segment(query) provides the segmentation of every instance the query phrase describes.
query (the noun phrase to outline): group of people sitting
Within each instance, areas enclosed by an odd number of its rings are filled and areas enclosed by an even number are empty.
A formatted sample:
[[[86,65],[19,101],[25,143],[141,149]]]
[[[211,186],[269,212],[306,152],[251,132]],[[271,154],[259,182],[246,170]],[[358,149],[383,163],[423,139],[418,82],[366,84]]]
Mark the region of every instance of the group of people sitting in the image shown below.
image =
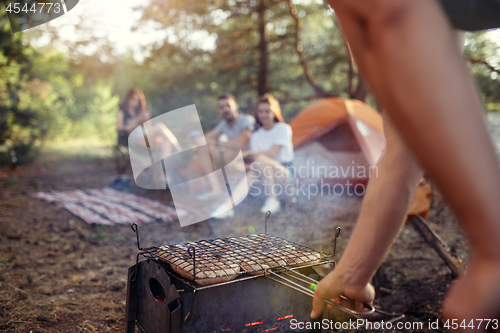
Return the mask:
[[[294,154],[292,140],[292,128],[284,122],[279,103],[271,94],[262,95],[257,102],[253,115],[239,114],[237,101],[232,94],[224,94],[218,98],[218,112],[223,119],[205,137],[207,142],[227,141],[237,144],[242,152],[250,188],[254,185],[256,181],[261,180],[267,197],[264,204],[261,208],[261,212],[277,212],[282,208],[276,194],[276,185],[284,185],[289,182],[292,176]],[[127,145],[128,135],[134,128],[150,120],[150,116],[146,109],[144,94],[138,89],[131,89],[126,95],[118,113],[117,127],[120,144]],[[162,143],[162,156],[168,156],[179,148],[179,144],[176,138],[168,128],[157,123],[148,136],[150,141],[157,141]]]
[[[452,285],[443,304],[442,321],[460,323],[452,328],[470,332],[481,332],[498,327],[480,326],[484,322],[498,323],[500,308],[500,209],[500,171],[494,148],[483,117],[481,100],[456,42],[456,35],[453,29],[479,30],[500,27],[500,2],[496,0],[442,0],[438,1],[360,0],[328,0],[339,20],[360,71],[384,109],[384,128],[387,141],[386,150],[378,162],[380,177],[371,178],[355,228],[338,264],[315,288],[311,317],[316,320],[324,311],[324,301],[349,302],[343,296],[353,300],[356,309],[363,312],[365,304],[372,305],[376,294],[370,281],[385,258],[406,220],[407,211],[424,170],[430,175],[452,208],[468,236],[471,252],[466,274]],[[244,117],[241,131],[236,131],[236,124],[240,122],[235,99],[227,96],[218,102],[225,121],[209,133],[214,140],[224,131],[235,131],[235,135],[228,134],[228,138],[237,142],[244,148],[247,161],[261,161],[277,169],[285,168],[293,157],[290,128],[281,121],[281,114],[270,96],[260,98],[256,110],[256,129],[251,126],[252,118]],[[127,120],[125,113],[130,111],[123,108],[118,117],[118,130],[126,130],[141,122],[136,117],[148,117],[131,111]],[[268,200],[270,207],[273,200],[269,198],[262,210],[267,210]],[[168,135],[158,130],[157,136]]]
[[[261,179],[265,189],[264,193],[269,194],[260,212],[277,212],[281,208],[275,192],[275,184],[282,185],[290,180],[294,156],[292,140],[292,128],[284,122],[279,103],[271,94],[265,94],[259,98],[253,115],[239,114],[238,105],[234,97],[228,93],[219,97],[218,106],[219,113],[223,119],[215,128],[206,135],[207,141],[217,141],[224,134],[229,142],[236,143],[242,150],[245,164],[249,171],[247,175],[251,186],[256,180]]]

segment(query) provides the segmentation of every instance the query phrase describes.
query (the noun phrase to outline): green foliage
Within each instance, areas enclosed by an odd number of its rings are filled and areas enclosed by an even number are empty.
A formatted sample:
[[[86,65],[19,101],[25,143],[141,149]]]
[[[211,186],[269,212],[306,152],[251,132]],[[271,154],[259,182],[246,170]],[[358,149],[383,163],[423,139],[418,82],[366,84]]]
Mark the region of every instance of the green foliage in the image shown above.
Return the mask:
[[[478,61],[470,64],[471,70],[474,76],[483,100],[486,110],[490,112],[500,112],[500,77],[499,73],[500,67],[500,46],[489,39],[486,32],[467,33],[464,53],[467,58]]]
[[[248,0],[237,1],[227,0],[214,0],[191,2],[172,0],[152,0],[150,4],[142,9],[144,21],[153,21],[176,36],[153,48],[145,63],[143,72],[150,73],[149,82],[157,82],[157,88],[144,87],[154,106],[161,105],[168,110],[195,102],[201,115],[205,131],[214,126],[219,119],[216,112],[216,96],[229,91],[237,97],[243,112],[252,113],[257,95],[260,71],[259,34],[259,6],[265,6],[266,38],[269,55],[269,73],[270,92],[282,101],[298,100],[316,93],[306,79],[295,48],[295,26],[287,1],[279,0],[266,1]],[[348,61],[341,35],[331,11],[321,2],[310,1],[297,4],[298,16],[304,21],[301,40],[308,67],[317,83],[324,91],[348,98]],[[311,101],[301,101],[282,104],[285,119],[289,120]],[[191,42],[196,34],[215,39],[214,48],[202,48]],[[152,67],[159,70],[151,71]]]
[[[0,125],[0,145],[8,144],[23,152],[20,158],[22,160],[29,155],[30,151],[29,147],[37,144],[37,139],[44,134],[45,128],[37,128],[33,134],[30,133],[24,129],[37,125],[36,117],[36,110],[33,109],[33,103],[24,100],[26,97],[30,99],[39,99],[39,95],[37,91],[28,89],[36,87],[27,85],[27,80],[34,54],[34,50],[27,45],[23,39],[21,34],[13,34],[10,28],[9,20],[3,7],[0,7]]]
[[[15,150],[19,163],[28,162],[35,158],[44,142],[48,140],[63,140],[95,136],[107,143],[116,142],[116,115],[119,99],[112,91],[113,80],[105,76],[106,70],[99,71],[97,75],[88,75],[97,68],[100,62],[90,59],[83,63],[80,57],[78,65],[66,55],[51,47],[36,49],[29,44],[22,33],[12,33],[6,14],[2,7],[0,14],[0,146],[4,147],[4,156],[10,149]],[[0,160],[4,161],[8,160],[3,156]]]
[[[0,6],[0,149],[0,161],[8,161],[8,150],[13,148],[21,162],[26,162],[35,157],[41,146],[47,142],[59,147],[63,142],[69,150],[76,150],[68,141],[83,142],[92,149],[103,143],[109,146],[116,142],[116,115],[120,100],[131,86],[141,88],[145,93],[150,110],[153,116],[195,103],[206,133],[220,120],[217,110],[217,96],[229,92],[237,97],[242,112],[252,113],[256,99],[262,67],[259,26],[263,17],[265,24],[265,44],[268,56],[269,91],[282,102],[284,118],[289,121],[312,100],[306,98],[316,93],[304,74],[295,45],[297,28],[286,0],[205,0],[201,1],[153,0],[142,8],[142,23],[152,23],[168,32],[166,40],[144,49],[145,61],[137,63],[132,54],[117,56],[112,44],[105,38],[95,36],[93,28],[87,19],[75,23],[75,29],[84,37],[76,42],[67,44],[65,53],[52,46],[37,48],[29,44],[24,33],[12,34],[4,9]],[[321,0],[294,1],[303,28],[300,40],[308,69],[317,85],[325,92],[347,98],[356,83],[357,67],[353,66],[353,82],[349,82],[349,60],[340,31],[333,13]],[[500,111],[500,80],[497,72],[500,68],[499,46],[491,42],[485,33],[467,34],[465,56],[478,61],[469,65],[478,84],[488,111]],[[57,30],[48,26],[45,31],[53,41],[58,39]],[[41,37],[40,32],[33,31],[32,39]],[[88,53],[88,46],[96,49]]]
[[[94,136],[109,144],[115,142],[116,138],[115,126],[119,97],[112,93],[112,79],[105,78],[100,75],[92,76],[89,72],[94,69],[87,63],[96,60],[91,57],[85,59],[78,64],[68,60],[66,55],[50,48],[45,48],[39,51],[45,55],[37,57],[34,62],[32,74],[36,78],[49,82],[53,90],[57,92],[57,99],[50,104],[54,107],[50,112],[54,120],[52,124],[48,139],[52,140],[61,139],[76,139]],[[99,62],[94,63],[99,67]]]
[[[18,103],[30,121],[9,120],[2,143],[12,146],[21,143],[36,150],[45,141],[56,141],[95,137],[110,144],[116,141],[115,121],[119,100],[131,86],[140,87],[145,93],[153,116],[191,104],[196,104],[205,131],[209,131],[220,119],[217,112],[217,96],[230,91],[237,96],[242,112],[252,113],[256,99],[261,65],[259,54],[259,13],[265,6],[266,47],[269,54],[269,82],[271,91],[279,100],[299,100],[282,105],[284,117],[289,120],[310,101],[299,101],[315,92],[304,76],[295,47],[296,28],[287,2],[282,0],[256,1],[211,0],[194,2],[154,0],[142,9],[144,21],[153,21],[171,34],[163,44],[153,46],[146,52],[150,55],[139,65],[130,54],[116,58],[111,45],[100,39],[98,50],[90,55],[80,50],[84,47],[97,42],[92,34],[72,45],[68,45],[66,54],[51,47],[36,50],[25,42],[21,34],[16,35],[29,56],[26,64],[18,54],[13,57],[20,63],[11,63],[8,70],[24,74],[15,90]],[[301,41],[310,71],[320,87],[327,92],[347,97],[347,79],[348,63],[340,32],[329,9],[320,2],[302,2],[297,4],[298,14],[304,24]],[[90,28],[78,22],[74,29],[88,33]],[[52,41],[58,39],[58,34],[49,27],[47,31]]]

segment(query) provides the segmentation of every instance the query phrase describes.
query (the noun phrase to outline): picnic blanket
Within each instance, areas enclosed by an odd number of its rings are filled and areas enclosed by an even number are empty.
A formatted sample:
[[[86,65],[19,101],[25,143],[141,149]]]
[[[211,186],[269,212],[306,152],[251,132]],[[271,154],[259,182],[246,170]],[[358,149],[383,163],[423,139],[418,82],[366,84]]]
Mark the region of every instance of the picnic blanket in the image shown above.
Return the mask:
[[[30,194],[32,197],[63,207],[89,224],[104,224],[108,225],[121,224],[130,224],[134,222],[142,224],[153,222],[167,222],[179,219],[178,214],[182,216],[189,214],[187,210],[171,205],[166,205],[157,201],[142,197],[129,193],[121,192],[108,187],[103,189],[91,189],[60,192],[53,191],[49,193],[39,192]]]

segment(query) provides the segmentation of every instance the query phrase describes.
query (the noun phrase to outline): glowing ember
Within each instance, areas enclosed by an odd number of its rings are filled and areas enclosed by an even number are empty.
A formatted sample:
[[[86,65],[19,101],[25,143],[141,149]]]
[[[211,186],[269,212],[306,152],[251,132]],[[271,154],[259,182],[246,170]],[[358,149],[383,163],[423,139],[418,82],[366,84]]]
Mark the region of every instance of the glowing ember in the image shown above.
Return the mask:
[[[295,315],[288,315],[286,316],[277,318],[277,320],[281,320],[291,318]]]
[[[252,326],[256,325],[261,324],[264,322],[262,321],[259,322],[249,323],[245,325],[245,327]]]

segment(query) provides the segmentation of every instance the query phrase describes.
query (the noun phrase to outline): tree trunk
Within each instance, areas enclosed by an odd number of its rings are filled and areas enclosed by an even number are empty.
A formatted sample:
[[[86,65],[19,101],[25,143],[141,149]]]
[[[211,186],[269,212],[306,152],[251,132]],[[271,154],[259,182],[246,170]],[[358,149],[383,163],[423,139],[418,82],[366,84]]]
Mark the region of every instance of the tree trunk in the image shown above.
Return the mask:
[[[298,16],[297,9],[295,5],[292,0],[288,0],[289,10],[296,27],[295,32],[295,49],[299,57],[299,61],[304,73],[306,79],[313,88],[318,96],[325,96],[327,95],[319,85],[315,81],[311,73],[308,68],[307,64],[306,59],[303,53],[303,49],[301,41],[302,31],[302,22]]]
[[[269,57],[267,45],[266,26],[265,14],[267,9],[264,0],[260,0],[259,6],[257,10],[259,17],[259,29],[260,41],[258,49],[260,54],[260,58],[258,90],[258,95],[261,96],[264,94],[269,92],[269,81],[268,77],[269,69]]]

